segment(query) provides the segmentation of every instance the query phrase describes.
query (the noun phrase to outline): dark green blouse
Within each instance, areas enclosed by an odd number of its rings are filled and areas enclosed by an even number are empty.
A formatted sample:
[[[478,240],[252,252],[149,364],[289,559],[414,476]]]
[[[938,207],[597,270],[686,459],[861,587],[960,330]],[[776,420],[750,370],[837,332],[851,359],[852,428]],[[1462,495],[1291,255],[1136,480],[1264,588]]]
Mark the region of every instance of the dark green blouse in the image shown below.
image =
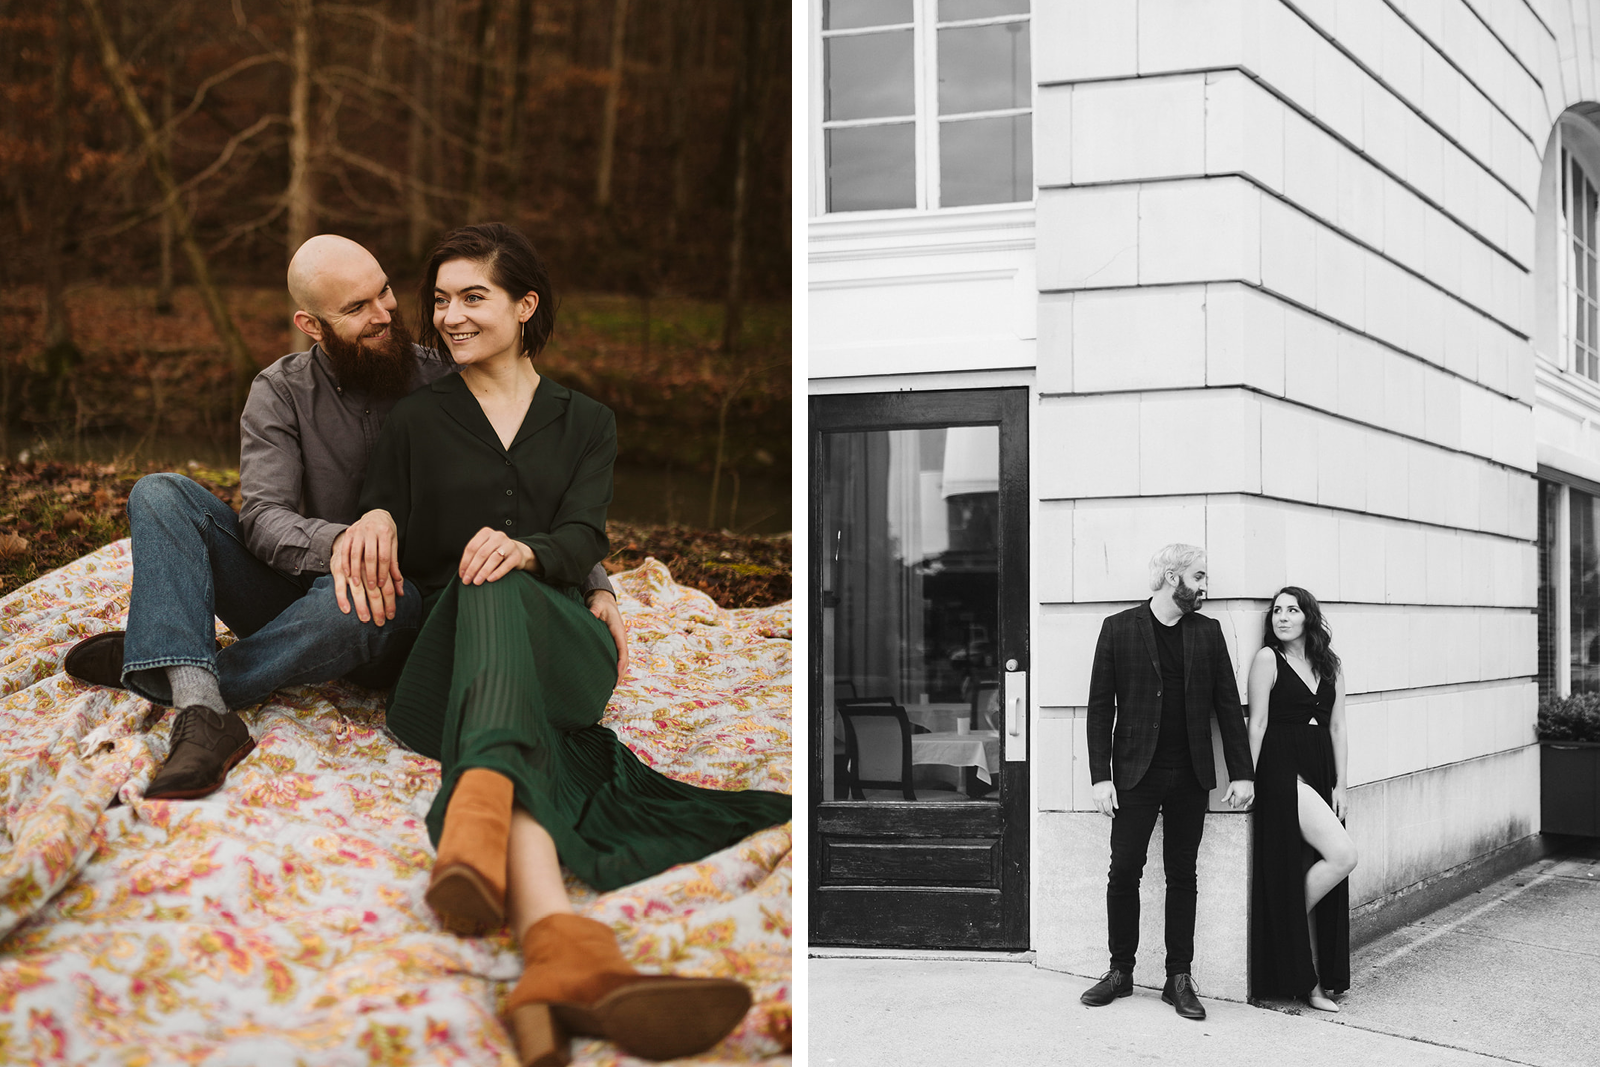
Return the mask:
[[[465,544],[483,527],[501,530],[535,550],[542,579],[557,585],[577,585],[609,551],[604,519],[612,496],[612,469],[616,454],[615,418],[607,407],[542,376],[523,423],[507,450],[460,375],[451,375],[402,398],[384,423],[371,457],[360,502],[361,512],[381,507],[393,516],[399,531],[402,573],[419,587],[430,607],[439,591],[455,580]]]

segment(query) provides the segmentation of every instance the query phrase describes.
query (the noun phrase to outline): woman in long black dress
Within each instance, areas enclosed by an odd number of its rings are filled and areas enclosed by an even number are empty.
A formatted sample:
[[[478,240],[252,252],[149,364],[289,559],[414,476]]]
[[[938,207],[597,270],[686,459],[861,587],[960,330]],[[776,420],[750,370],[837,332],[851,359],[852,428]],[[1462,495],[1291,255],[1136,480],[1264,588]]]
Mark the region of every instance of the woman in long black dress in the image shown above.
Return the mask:
[[[426,268],[421,294],[432,323],[431,339],[463,369],[401,400],[381,428],[369,466],[360,509],[391,516],[399,538],[400,568],[423,592],[425,620],[388,707],[388,727],[411,749],[441,761],[441,787],[426,821],[437,853],[426,899],[446,926],[464,935],[489,933],[509,917],[527,966],[507,1001],[511,1027],[522,1064],[565,1064],[570,1033],[601,1035],[635,1055],[658,1060],[704,1051],[735,1026],[749,1005],[749,992],[736,980],[641,976],[627,963],[607,925],[574,915],[561,877],[562,862],[597,890],[613,889],[735,843],[753,831],[790,819],[790,797],[772,792],[705,790],[665,777],[646,766],[600,721],[617,678],[617,650],[604,625],[584,608],[576,586],[607,550],[605,527],[616,447],[615,419],[605,406],[541,376],[532,363],[554,328],[554,303],[547,269],[525,236],[499,223],[461,228],[445,237]]]
[[[1249,673],[1249,738],[1256,769],[1253,900],[1251,931],[1252,986],[1255,994],[1300,997],[1319,1010],[1339,1011],[1327,991],[1343,991],[1349,983],[1349,914],[1347,878],[1358,862],[1357,850],[1342,822],[1347,812],[1344,682],[1328,625],[1315,598],[1303,588],[1289,586],[1277,593],[1267,615],[1264,645],[1255,656]]]

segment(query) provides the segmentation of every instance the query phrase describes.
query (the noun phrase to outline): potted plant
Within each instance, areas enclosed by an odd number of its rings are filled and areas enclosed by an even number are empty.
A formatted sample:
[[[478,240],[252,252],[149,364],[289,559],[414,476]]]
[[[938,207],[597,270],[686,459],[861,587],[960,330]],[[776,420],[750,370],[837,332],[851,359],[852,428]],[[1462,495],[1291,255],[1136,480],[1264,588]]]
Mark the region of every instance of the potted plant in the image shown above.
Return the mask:
[[[1538,711],[1537,734],[1541,744],[1541,809],[1543,830],[1549,833],[1600,836],[1600,693],[1581,693],[1562,698],[1549,698],[1541,702]]]

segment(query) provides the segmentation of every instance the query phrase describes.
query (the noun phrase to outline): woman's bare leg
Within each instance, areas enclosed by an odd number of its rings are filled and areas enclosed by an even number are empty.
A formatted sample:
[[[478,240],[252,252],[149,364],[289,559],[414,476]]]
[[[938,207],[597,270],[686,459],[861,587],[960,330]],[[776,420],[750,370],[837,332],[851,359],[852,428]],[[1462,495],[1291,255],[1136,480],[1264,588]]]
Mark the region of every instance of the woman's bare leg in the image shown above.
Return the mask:
[[[553,839],[547,831],[519,806],[513,809],[507,864],[507,895],[508,917],[518,945],[532,924],[552,914],[573,912],[563,881]]]
[[[1304,780],[1297,780],[1299,821],[1303,839],[1316,850],[1321,858],[1310,868],[1305,877],[1305,905],[1313,966],[1318,968],[1316,932],[1313,910],[1332,888],[1348,877],[1357,864],[1358,856],[1354,843],[1327,803]],[[1339,1011],[1337,1004],[1327,997],[1319,979],[1307,997],[1312,1007],[1327,1011]]]

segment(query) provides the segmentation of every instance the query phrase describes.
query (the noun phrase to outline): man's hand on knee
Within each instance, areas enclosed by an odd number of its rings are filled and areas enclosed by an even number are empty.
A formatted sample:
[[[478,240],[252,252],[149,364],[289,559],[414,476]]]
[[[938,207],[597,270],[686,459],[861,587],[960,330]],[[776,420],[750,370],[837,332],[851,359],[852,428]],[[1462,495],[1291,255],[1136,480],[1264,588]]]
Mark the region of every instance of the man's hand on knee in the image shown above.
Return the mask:
[[[368,512],[338,535],[332,547],[330,570],[337,602],[342,612],[349,614],[353,606],[361,622],[373,621],[380,627],[395,616],[395,598],[403,593],[403,581],[398,561],[398,534],[392,518],[387,511],[379,509]]]
[[[1096,809],[1106,816],[1113,816],[1118,804],[1115,787],[1112,781],[1108,779],[1092,784],[1092,798]]]
[[[588,593],[586,599],[590,612],[606,625],[612,636],[618,651],[618,663],[617,672],[619,684],[626,674],[629,664],[629,657],[626,628],[623,622],[614,594],[607,590],[597,589]]]

